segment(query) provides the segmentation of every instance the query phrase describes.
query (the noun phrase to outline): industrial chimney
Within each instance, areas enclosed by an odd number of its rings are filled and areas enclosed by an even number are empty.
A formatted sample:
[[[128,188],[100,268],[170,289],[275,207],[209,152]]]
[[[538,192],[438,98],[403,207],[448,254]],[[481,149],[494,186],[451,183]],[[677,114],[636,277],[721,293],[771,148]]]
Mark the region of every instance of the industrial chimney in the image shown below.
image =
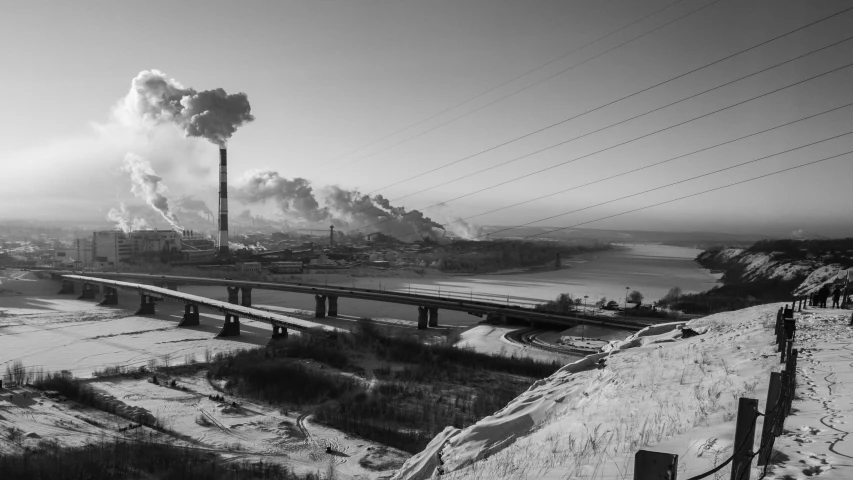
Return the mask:
[[[220,148],[220,179],[219,202],[219,254],[226,257],[229,253],[228,240],[228,218],[227,195],[227,150],[224,148]]]
[[[329,244],[330,248],[334,246],[334,225],[330,226],[330,242]]]

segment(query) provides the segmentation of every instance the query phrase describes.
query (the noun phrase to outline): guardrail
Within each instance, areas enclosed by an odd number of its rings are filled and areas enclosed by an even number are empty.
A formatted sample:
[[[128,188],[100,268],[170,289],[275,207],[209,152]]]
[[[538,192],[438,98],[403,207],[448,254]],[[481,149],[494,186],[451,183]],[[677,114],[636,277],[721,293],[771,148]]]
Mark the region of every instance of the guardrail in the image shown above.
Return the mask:
[[[689,478],[688,480],[699,480],[715,474],[731,463],[731,480],[750,480],[751,463],[757,455],[759,466],[764,466],[762,478],[766,475],[775,440],[782,432],[785,419],[789,416],[796,388],[796,373],[798,350],[793,348],[797,323],[793,317],[797,299],[788,308],[787,304],[777,312],[775,328],[777,350],[780,354],[780,363],[784,363],[784,370],[770,373],[769,386],[764,413],[758,412],[758,399],[740,398],[738,408],[735,431],[734,452],[729,458],[709,471]],[[639,450],[635,456],[634,480],[657,480],[662,479],[677,480],[678,464],[678,455],[668,453]],[[765,416],[758,450],[753,452],[756,422],[759,416]]]

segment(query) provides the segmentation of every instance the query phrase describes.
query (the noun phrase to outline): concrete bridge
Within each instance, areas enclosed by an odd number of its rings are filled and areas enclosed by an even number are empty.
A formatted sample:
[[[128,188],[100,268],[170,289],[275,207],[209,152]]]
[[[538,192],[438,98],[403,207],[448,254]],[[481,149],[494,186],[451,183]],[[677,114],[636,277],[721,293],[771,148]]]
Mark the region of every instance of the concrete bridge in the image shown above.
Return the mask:
[[[288,337],[288,329],[301,330],[313,330],[336,331],[336,328],[300,319],[253,308],[246,305],[237,305],[237,301],[224,302],[161,287],[79,275],[62,275],[62,288],[58,294],[74,294],[78,283],[80,287],[80,299],[94,300],[98,291],[103,291],[103,299],[99,305],[118,305],[118,290],[132,291],[138,294],[140,301],[136,315],[151,315],[155,313],[155,299],[176,301],[185,305],[185,313],[178,327],[199,326],[199,306],[224,313],[224,324],[217,337],[240,336],[240,318],[246,318],[272,325],[271,343]]]
[[[258,289],[302,293],[315,296],[315,318],[335,317],[338,313],[340,298],[350,298],[409,305],[417,307],[418,329],[438,326],[438,310],[460,311],[481,317],[485,315],[505,324],[509,319],[522,319],[533,325],[552,325],[566,327],[582,324],[604,326],[630,330],[639,330],[649,325],[644,323],[602,318],[595,319],[537,311],[523,306],[506,304],[488,301],[455,297],[447,298],[439,296],[358,288],[303,284],[260,282],[185,276],[164,276],[134,273],[88,272],[88,278],[112,279],[117,278],[146,281],[160,286],[160,290],[176,292],[179,285],[209,285],[225,287],[228,293],[228,304],[234,305],[238,304],[247,308],[252,306],[252,289]],[[64,272],[50,271],[54,278],[70,281],[78,275],[68,275]],[[529,299],[522,299],[523,303],[531,304]]]

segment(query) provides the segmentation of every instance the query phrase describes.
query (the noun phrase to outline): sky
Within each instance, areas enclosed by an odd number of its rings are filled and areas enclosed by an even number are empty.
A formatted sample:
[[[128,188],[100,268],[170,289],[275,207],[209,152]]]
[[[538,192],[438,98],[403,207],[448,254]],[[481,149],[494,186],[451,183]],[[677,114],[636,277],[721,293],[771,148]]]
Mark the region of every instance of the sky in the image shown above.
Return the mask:
[[[623,213],[853,150],[853,134],[647,193],[638,193],[853,131],[853,107],[844,108],[762,134],[589,186],[579,186],[815,114],[853,102],[853,66],[750,101],[746,100],[853,62],[852,40],[616,126],[611,125],[845,39],[853,29],[853,10],[743,54],[483,154],[478,153],[677,76],[851,6],[850,1],[720,0],[506,1],[502,0],[284,1],[7,2],[0,17],[0,86],[5,93],[0,121],[0,218],[105,220],[108,211],[122,204],[145,206],[133,193],[124,160],[129,153],[147,160],[172,199],[189,194],[216,210],[218,147],[202,138],[188,138],[172,124],[122,123],[114,112],[140,71],[157,69],[189,88],[247,94],[255,120],[239,128],[228,143],[230,188],[237,189],[247,172],[273,171],[285,178],[307,178],[319,198],[329,185],[387,197],[396,205],[418,210],[442,223],[461,218],[480,225],[542,225],[561,227],[584,223],[588,228],[766,233],[785,236],[796,230],[830,236],[853,236],[853,154],[761,179],[627,214]],[[232,212],[244,210],[271,217],[283,214],[275,202],[242,204],[232,192]],[[647,16],[644,20],[590,45],[578,48]],[[572,190],[510,208],[505,207],[567,189]],[[740,102],[746,103],[691,121],[696,117]],[[684,125],[632,140],[688,120]],[[542,65],[531,74],[506,82]]]

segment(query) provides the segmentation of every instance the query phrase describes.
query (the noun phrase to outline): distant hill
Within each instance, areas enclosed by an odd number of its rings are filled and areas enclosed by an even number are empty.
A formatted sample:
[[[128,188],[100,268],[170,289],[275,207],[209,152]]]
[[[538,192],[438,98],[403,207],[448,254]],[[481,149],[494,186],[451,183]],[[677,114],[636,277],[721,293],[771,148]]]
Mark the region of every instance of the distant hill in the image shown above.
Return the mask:
[[[617,243],[653,243],[689,247],[705,250],[716,246],[741,247],[747,247],[758,241],[774,237],[761,234],[736,234],[716,232],[680,232],[658,231],[583,229],[571,229],[559,230],[559,227],[522,227],[504,232],[498,232],[508,227],[502,226],[486,226],[482,228],[484,234],[489,234],[491,239],[508,238],[516,239],[532,235],[539,235],[537,239],[574,240],[582,239],[607,241]]]

